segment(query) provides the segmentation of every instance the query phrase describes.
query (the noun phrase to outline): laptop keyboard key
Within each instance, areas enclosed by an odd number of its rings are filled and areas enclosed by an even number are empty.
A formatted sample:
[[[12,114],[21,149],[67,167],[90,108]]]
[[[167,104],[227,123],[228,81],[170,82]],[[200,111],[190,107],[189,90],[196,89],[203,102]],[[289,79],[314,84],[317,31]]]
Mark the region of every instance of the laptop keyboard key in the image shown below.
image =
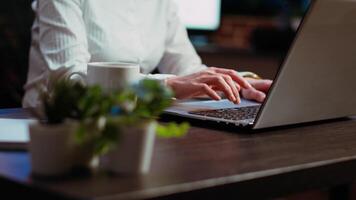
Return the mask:
[[[194,111],[188,113],[191,114],[210,117],[236,121],[240,120],[253,119],[256,117],[259,110],[260,106],[251,106],[247,107],[234,108],[220,109],[213,110],[199,111]]]

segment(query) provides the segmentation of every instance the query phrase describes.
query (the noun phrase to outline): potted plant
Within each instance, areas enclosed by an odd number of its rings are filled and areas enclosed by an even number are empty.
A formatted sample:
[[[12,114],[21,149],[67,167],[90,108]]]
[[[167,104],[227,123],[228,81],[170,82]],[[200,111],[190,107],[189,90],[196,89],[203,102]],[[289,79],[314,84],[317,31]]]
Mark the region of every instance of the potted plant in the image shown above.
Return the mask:
[[[153,80],[144,79],[137,84],[123,91],[111,94],[107,101],[106,105],[112,105],[109,110],[109,117],[106,117],[105,127],[106,131],[102,131],[99,139],[95,140],[102,154],[100,158],[100,168],[118,173],[133,174],[143,174],[149,172],[155,137],[156,134],[163,137],[178,137],[184,135],[190,126],[186,122],[179,125],[175,123],[171,123],[163,125],[157,123],[158,116],[162,113],[164,109],[171,105],[173,94],[170,89]]]
[[[85,93],[85,88],[78,83],[62,80],[53,85],[55,86],[49,90],[41,90],[40,94],[41,106],[33,111],[39,120],[29,125],[29,135],[30,139],[29,146],[29,150],[31,158],[32,167],[32,171],[34,174],[47,176],[60,175],[67,173],[70,169],[76,165],[74,157],[76,156],[78,146],[75,141],[75,133],[78,127],[78,124],[76,120],[79,116],[78,101]]]
[[[60,175],[68,172],[75,167],[90,167],[97,156],[102,155],[100,161],[102,168],[115,172],[130,173],[148,173],[154,142],[155,134],[165,137],[180,136],[184,134],[190,126],[185,123],[179,125],[172,123],[164,126],[157,124],[156,120],[165,108],[171,105],[173,93],[170,89],[153,80],[143,80],[138,84],[123,91],[118,91],[110,93],[105,93],[100,86],[87,87],[69,80],[60,80],[53,83],[54,87],[48,91],[41,91],[42,109],[36,110],[39,121],[30,125],[30,142],[29,149],[31,156],[33,174],[46,175]]]

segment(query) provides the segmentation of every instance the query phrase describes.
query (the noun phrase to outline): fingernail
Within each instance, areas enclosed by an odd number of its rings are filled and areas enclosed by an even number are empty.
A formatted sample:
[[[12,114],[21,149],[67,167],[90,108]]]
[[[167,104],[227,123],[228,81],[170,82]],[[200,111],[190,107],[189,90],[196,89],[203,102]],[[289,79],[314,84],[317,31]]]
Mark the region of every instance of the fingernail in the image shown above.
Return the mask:
[[[236,104],[240,104],[241,100],[240,98],[237,98],[235,102]]]

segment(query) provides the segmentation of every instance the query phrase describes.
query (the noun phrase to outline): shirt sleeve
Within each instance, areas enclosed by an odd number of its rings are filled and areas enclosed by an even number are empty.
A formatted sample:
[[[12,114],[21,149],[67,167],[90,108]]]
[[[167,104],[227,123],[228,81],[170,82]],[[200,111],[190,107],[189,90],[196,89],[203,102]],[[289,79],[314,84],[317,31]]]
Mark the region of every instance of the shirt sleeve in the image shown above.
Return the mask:
[[[53,71],[57,70],[62,67],[69,68],[73,71],[82,72],[86,73],[87,65],[90,59],[90,55],[88,51],[88,45],[85,27],[83,19],[80,0],[38,0],[37,5],[37,10],[39,29],[39,47],[44,60],[48,68]]]
[[[165,51],[163,56],[158,66],[159,71],[164,74],[186,75],[191,74],[207,68],[202,63],[201,59],[196,52],[188,37],[187,31],[185,27],[181,21],[178,14],[178,8],[176,4],[172,1],[168,1],[168,13],[167,28],[167,32],[165,40]]]

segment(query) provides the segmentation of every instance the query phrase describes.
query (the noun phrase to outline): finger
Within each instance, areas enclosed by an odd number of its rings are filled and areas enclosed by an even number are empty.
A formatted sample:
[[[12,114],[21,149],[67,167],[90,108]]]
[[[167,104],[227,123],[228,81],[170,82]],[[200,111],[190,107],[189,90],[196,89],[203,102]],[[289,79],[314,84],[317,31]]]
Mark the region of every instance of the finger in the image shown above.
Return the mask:
[[[242,89],[242,96],[247,99],[252,100],[254,100],[258,102],[263,102],[266,96],[263,92],[257,90],[252,88],[253,89]]]
[[[219,90],[223,92],[230,101],[234,102],[236,101],[236,97],[235,97],[231,87],[229,85],[222,76],[218,75],[213,75],[211,76],[207,76],[209,77],[206,83],[207,83],[213,86]]]
[[[237,83],[234,81],[234,83],[238,91],[241,91],[241,86]]]
[[[248,80],[252,86],[256,89],[265,93],[268,92],[268,91],[272,84],[272,80],[260,80],[250,79]]]
[[[248,81],[246,80],[237,73],[237,71],[229,69],[219,68],[210,68],[213,70],[218,73],[220,73],[231,76],[231,78],[235,81],[242,87],[246,89],[248,89],[252,87]]]
[[[211,88],[206,84],[200,84],[199,87],[201,91],[205,91],[203,92],[210,97],[215,100],[221,100],[221,97]]]
[[[234,103],[239,104],[241,102],[239,93],[238,84],[235,83],[230,76],[226,75],[223,76],[223,77],[228,85],[229,85],[232,90],[233,93],[236,100],[235,102],[234,100]]]

